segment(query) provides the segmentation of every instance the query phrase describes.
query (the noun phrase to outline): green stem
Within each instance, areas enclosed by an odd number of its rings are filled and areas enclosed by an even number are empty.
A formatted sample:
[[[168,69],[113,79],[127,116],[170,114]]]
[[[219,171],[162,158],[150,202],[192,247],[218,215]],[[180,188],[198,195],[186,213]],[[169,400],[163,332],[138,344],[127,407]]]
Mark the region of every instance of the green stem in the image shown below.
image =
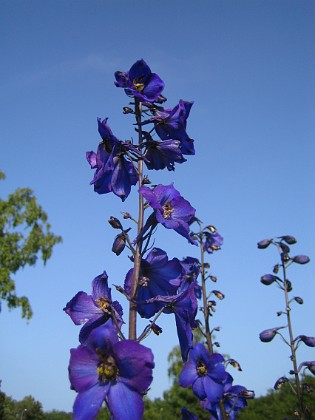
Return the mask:
[[[286,308],[286,312],[288,329],[290,341],[289,344],[291,351],[291,359],[293,364],[295,380],[296,384],[296,393],[300,410],[301,417],[299,418],[304,419],[304,413],[303,402],[302,389],[300,380],[298,372],[298,368],[296,356],[296,352],[293,333],[291,318],[290,313],[291,310],[290,305],[288,292],[288,288],[286,274],[286,267],[285,262],[282,262],[283,275],[284,285],[284,289]]]

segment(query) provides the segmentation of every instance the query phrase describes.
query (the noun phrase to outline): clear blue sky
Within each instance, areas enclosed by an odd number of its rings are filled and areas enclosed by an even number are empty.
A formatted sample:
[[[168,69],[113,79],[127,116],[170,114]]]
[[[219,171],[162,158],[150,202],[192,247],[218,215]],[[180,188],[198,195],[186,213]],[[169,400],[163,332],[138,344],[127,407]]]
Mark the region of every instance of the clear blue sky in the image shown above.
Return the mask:
[[[292,253],[309,255],[312,260],[309,265],[292,268],[289,274],[296,295],[304,297],[305,305],[294,308],[293,318],[295,334],[315,335],[314,314],[315,204],[314,200],[315,28],[315,3],[311,0],[230,0],[159,1],[1,0],[0,5],[0,93],[1,146],[0,167],[8,177],[1,185],[1,197],[18,187],[25,186],[32,188],[49,217],[54,232],[63,236],[64,244],[58,245],[46,267],[27,268],[17,276],[17,291],[30,297],[35,316],[28,324],[20,318],[19,310],[8,312],[4,304],[0,316],[0,377],[3,391],[17,400],[30,394],[42,403],[45,410],[56,409],[70,410],[76,394],[70,390],[67,375],[69,348],[76,347],[79,330],[61,310],[78,290],[90,291],[91,280],[105,269],[113,283],[122,282],[130,264],[126,255],[118,258],[110,251],[115,232],[106,224],[109,216],[136,210],[134,197],[123,203],[113,195],[97,196],[89,184],[93,174],[85,160],[85,151],[95,150],[99,140],[96,118],[108,116],[114,135],[123,139],[132,136],[131,118],[122,115],[121,108],[127,104],[127,96],[113,84],[115,70],[126,70],[140,57],[165,81],[169,107],[175,105],[179,99],[195,101],[188,124],[188,132],[195,140],[196,155],[191,157],[173,173],[149,173],[154,183],[175,183],[175,187],[197,208],[198,218],[217,227],[225,240],[223,249],[211,258],[213,274],[219,278],[217,286],[227,297],[218,307],[212,326],[221,325],[222,331],[218,336],[222,351],[241,362],[243,373],[231,372],[236,381],[261,395],[291,368],[288,351],[279,339],[265,345],[259,341],[258,334],[264,329],[283,325],[283,320],[276,317],[276,312],[284,308],[281,294],[260,284],[260,276],[270,272],[278,257],[271,250],[259,251],[256,247],[257,240],[290,233],[298,238]],[[170,385],[167,376],[167,354],[177,342],[174,322],[165,316],[160,323],[164,331],[162,335],[150,338],[145,344],[155,349],[156,368],[150,398],[160,396]],[[159,229],[156,245],[166,250],[170,257],[198,256],[197,250],[174,232]],[[315,350],[300,346],[299,361],[315,359]]]

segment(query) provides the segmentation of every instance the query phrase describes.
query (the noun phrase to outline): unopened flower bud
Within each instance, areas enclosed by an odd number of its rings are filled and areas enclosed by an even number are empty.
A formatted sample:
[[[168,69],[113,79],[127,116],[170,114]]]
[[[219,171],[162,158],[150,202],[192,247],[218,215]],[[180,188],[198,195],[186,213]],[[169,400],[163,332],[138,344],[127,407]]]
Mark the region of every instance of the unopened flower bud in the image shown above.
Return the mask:
[[[290,248],[285,243],[281,242],[280,241],[279,245],[281,249],[283,252],[284,253],[289,254],[290,250]]]
[[[218,342],[214,342],[213,345],[217,347],[220,347],[220,343]]]
[[[212,276],[210,275],[209,277],[211,281],[216,282],[217,282],[217,277],[216,276]]]
[[[294,237],[289,235],[284,235],[286,236],[282,236],[281,239],[287,243],[287,244],[292,245],[296,243],[297,241]]]
[[[165,96],[161,95],[160,95],[156,101],[156,102],[161,104],[167,101],[167,98]]]
[[[123,114],[129,114],[134,113],[133,109],[129,107],[125,106],[124,108],[123,106]]]
[[[108,221],[111,226],[115,229],[122,229],[122,226],[120,221],[115,217],[111,216],[109,220]]]
[[[162,333],[163,332],[162,328],[157,325],[158,324],[152,323],[151,323],[150,327],[155,334],[158,335]]]
[[[207,304],[208,308],[213,308],[211,307],[216,306],[216,302],[214,300],[210,300],[209,302],[208,300],[208,306]]]
[[[278,277],[271,274],[265,274],[267,275],[263,275],[260,280],[262,284],[267,285],[267,286],[270,285],[277,280],[281,280]]]
[[[297,303],[302,304],[303,304],[303,299],[300,297],[294,297],[294,299]]]
[[[126,212],[122,212],[124,220],[125,219],[130,219],[133,217],[129,214],[131,213]]]
[[[240,395],[245,398],[248,399],[253,399],[255,396],[255,392],[251,390],[245,390],[243,391],[242,391]]]
[[[285,280],[284,283],[285,289],[286,287],[287,292],[291,292],[293,290],[291,281],[289,280]]]
[[[206,228],[212,233],[215,233],[217,230],[214,226],[210,225],[209,224]]]
[[[233,359],[229,359],[227,362],[233,366],[235,368],[240,371],[242,371],[240,364],[235,360]]]
[[[294,257],[293,256],[292,261],[299,264],[305,264],[309,262],[310,260],[310,258],[308,256],[304,255],[298,255]]]
[[[285,377],[280,377],[276,382],[274,386],[275,391],[276,390],[279,390],[283,385],[285,383],[289,382],[289,379]]]
[[[213,290],[212,292],[219,300],[223,300],[225,296],[223,293],[217,290]]]
[[[112,250],[118,257],[124,249],[125,247],[126,239],[124,233],[117,235],[115,239],[112,248]]]
[[[142,185],[151,184],[151,182],[147,176],[145,176],[142,181]]]
[[[259,241],[257,244],[258,248],[260,249],[264,249],[268,247],[272,242],[272,239],[266,239]]]
[[[273,273],[276,274],[278,273],[280,266],[279,264],[276,264],[273,269]]]
[[[262,331],[259,335],[259,337],[262,342],[268,342],[272,341],[276,334],[279,329],[286,328],[284,327],[279,327],[275,328],[269,329]]]

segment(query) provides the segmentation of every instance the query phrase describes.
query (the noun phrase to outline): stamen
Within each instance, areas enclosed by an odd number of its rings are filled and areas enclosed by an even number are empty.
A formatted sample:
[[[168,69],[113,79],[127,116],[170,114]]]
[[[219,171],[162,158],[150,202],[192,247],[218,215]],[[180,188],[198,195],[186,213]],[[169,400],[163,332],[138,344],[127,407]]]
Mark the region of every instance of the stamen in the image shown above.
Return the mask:
[[[201,376],[203,376],[207,374],[207,370],[206,367],[203,362],[199,361],[197,369],[198,374]]]
[[[99,308],[104,312],[108,312],[110,308],[110,300],[108,298],[104,297],[97,299],[96,302]]]
[[[174,209],[171,204],[172,203],[168,202],[166,204],[162,206],[163,212],[163,218],[165,219],[169,219],[171,218],[171,214],[174,210]]]

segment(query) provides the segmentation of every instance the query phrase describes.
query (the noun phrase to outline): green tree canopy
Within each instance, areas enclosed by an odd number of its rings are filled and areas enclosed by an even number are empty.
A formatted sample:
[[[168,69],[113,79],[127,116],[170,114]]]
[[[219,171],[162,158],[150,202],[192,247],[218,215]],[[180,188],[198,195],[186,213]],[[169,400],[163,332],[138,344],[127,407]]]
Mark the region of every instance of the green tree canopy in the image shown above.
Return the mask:
[[[32,316],[32,311],[30,303],[26,296],[17,296],[14,277],[18,270],[27,266],[34,266],[40,256],[44,263],[51,257],[53,248],[56,244],[61,242],[62,238],[53,234],[50,230],[50,226],[47,215],[37,201],[32,190],[28,188],[20,188],[8,195],[7,200],[0,199],[0,302],[5,301],[9,309],[21,307],[22,313],[22,318],[30,319]],[[5,178],[4,173],[0,171],[0,180]]]

